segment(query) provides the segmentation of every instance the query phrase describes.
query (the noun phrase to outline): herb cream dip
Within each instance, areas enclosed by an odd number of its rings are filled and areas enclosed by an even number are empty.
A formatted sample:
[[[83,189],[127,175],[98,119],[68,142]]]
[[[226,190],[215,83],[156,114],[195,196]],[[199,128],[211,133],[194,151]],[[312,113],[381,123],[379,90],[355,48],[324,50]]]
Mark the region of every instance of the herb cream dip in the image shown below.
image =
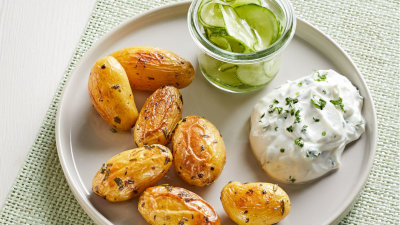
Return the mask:
[[[289,81],[265,96],[256,104],[251,115],[250,143],[253,151],[265,171],[276,180],[287,183],[300,183],[309,181],[322,176],[330,171],[340,167],[342,152],[347,144],[359,138],[365,129],[365,121],[361,113],[363,102],[363,98],[355,86],[345,77],[332,70],[319,70],[310,75],[294,81]]]

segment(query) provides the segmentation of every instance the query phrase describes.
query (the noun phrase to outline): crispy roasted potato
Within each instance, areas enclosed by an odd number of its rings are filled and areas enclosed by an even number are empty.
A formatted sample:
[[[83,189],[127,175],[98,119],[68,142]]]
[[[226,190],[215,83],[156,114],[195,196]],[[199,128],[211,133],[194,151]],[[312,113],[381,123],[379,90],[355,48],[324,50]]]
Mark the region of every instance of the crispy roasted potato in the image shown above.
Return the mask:
[[[156,90],[146,101],[140,112],[139,116],[136,122],[134,130],[134,139],[137,145],[140,146],[151,144],[160,144],[165,145],[169,142],[171,134],[176,125],[181,118],[182,114],[182,104],[183,106],[182,96],[177,88],[170,86],[166,86]]]
[[[175,169],[180,177],[190,184],[198,186],[204,186],[213,183],[221,173],[225,164],[226,157],[225,146],[222,137],[216,127],[210,122],[202,117],[194,116],[188,116],[180,121],[174,131],[172,139],[172,144],[174,159],[174,163]]]
[[[139,211],[143,217],[149,224],[156,225],[172,224],[181,225],[220,225],[220,220],[214,209],[204,200],[199,196],[183,188],[168,186],[170,185],[163,185],[146,189],[140,197],[138,205]]]
[[[133,94],[125,71],[119,62],[114,57],[108,56],[98,60],[92,68],[89,76],[88,89],[90,98],[95,108],[102,118],[111,126],[119,130],[129,130],[135,123],[138,116],[138,112],[134,100]]]
[[[172,85],[178,88],[183,88],[189,85],[194,78],[194,69],[191,63],[182,58],[176,54],[167,50],[153,47],[138,46],[136,47],[131,47],[118,50],[111,54],[113,56],[119,61],[124,68],[128,76],[132,88],[140,90],[154,91],[163,86]]]
[[[92,182],[92,188],[94,193],[106,199],[111,202],[117,202],[131,199],[137,196],[147,188],[154,185],[165,175],[172,165],[172,155],[170,151],[167,147],[160,145],[150,145],[125,151],[118,154],[109,159],[100,169],[96,174]]]
[[[277,223],[286,217],[290,211],[291,206],[289,198],[285,191],[276,184],[266,183],[251,183],[229,182],[223,189],[221,193],[221,201],[224,208],[229,217],[238,225],[256,225],[265,224],[265,225]]]

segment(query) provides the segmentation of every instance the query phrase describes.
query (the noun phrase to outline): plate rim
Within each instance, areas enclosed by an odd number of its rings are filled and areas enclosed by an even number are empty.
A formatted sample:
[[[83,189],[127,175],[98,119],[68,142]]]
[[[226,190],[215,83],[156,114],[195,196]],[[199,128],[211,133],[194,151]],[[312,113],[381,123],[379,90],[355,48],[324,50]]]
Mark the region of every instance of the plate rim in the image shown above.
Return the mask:
[[[63,103],[65,102],[65,93],[70,87],[72,85],[70,81],[72,77],[74,77],[78,69],[93,51],[102,43],[108,39],[118,31],[129,25],[140,18],[158,11],[164,10],[167,8],[176,8],[185,6],[189,7],[191,0],[185,0],[181,2],[172,3],[150,9],[144,12],[131,17],[106,33],[100,38],[94,42],[87,52],[83,54],[65,82],[65,85],[59,98],[59,103],[56,114],[55,135],[57,152],[63,172],[72,193],[82,208],[96,224],[113,224],[89,202],[87,197],[72,178],[71,172],[68,168],[63,148],[61,144],[62,137],[61,136],[61,123]],[[377,116],[372,96],[365,80],[358,68],[351,58],[334,40],[317,28],[308,22],[298,17],[297,18],[297,30],[300,26],[305,26],[319,34],[320,38],[324,38],[326,42],[331,43],[343,56],[349,62],[356,72],[356,77],[360,79],[365,88],[366,96],[363,98],[368,98],[371,103],[371,109],[374,122],[371,127],[372,131],[372,139],[370,155],[367,162],[367,170],[363,171],[358,181],[356,186],[351,193],[351,198],[346,199],[346,202],[330,217],[326,220],[327,224],[335,224],[345,217],[352,208],[359,197],[367,181],[372,168],[375,157],[377,145]],[[294,35],[298,35],[296,31]]]

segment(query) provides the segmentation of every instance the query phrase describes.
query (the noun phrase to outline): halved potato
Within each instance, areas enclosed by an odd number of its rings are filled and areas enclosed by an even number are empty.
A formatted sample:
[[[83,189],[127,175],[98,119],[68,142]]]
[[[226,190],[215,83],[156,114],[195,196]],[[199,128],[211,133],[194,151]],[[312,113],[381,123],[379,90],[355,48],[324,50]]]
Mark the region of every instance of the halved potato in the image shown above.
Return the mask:
[[[177,225],[220,225],[220,220],[214,209],[204,200],[199,196],[194,193],[183,188],[168,186],[170,185],[163,185],[146,189],[140,197],[138,205],[138,209],[142,216],[149,224],[156,225],[172,224]]]
[[[189,85],[194,80],[194,69],[191,63],[171,51],[153,47],[141,46],[137,46],[135,47],[131,47],[118,50],[110,55],[114,57],[119,61],[124,68],[128,76],[132,89],[152,91],[164,86],[171,85],[177,88],[183,88]]]
[[[286,217],[290,211],[291,206],[289,198],[285,191],[276,184],[266,183],[251,183],[229,182],[223,189],[221,193],[221,201],[224,208],[229,217],[238,225],[258,225],[263,224],[268,225],[277,223]]]
[[[170,151],[167,147],[160,145],[150,145],[125,151],[118,154],[109,159],[100,169],[96,174],[92,182],[92,186],[93,192],[111,202],[116,202],[128,200],[137,196],[147,188],[156,184],[169,170],[172,164],[172,155]]]
[[[166,86],[156,90],[146,101],[140,112],[139,116],[136,122],[134,132],[134,137],[135,143],[139,146],[154,144],[160,144],[165,145],[169,142],[171,134],[176,125],[181,118],[183,105],[182,96],[177,88],[170,86]]]
[[[179,122],[174,132],[172,139],[172,144],[174,159],[174,163],[175,169],[180,177],[190,184],[198,186],[204,186],[213,183],[221,173],[224,167],[226,159],[225,145],[221,135],[216,127],[210,121],[198,116],[187,116]]]
[[[135,123],[138,116],[138,112],[134,101],[134,97],[125,71],[119,62],[113,56],[108,56],[98,60],[92,68],[89,76],[88,89],[90,98],[95,108],[102,118],[111,126],[119,130],[129,130]]]

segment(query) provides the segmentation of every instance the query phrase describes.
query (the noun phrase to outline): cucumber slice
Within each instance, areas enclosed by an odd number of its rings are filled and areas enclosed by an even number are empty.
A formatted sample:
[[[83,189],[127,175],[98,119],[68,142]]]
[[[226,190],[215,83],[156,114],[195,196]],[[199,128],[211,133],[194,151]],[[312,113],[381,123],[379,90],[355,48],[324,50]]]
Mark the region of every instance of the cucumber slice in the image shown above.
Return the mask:
[[[199,19],[202,24],[207,27],[223,27],[225,26],[221,10],[220,9],[220,1],[209,1],[204,3],[200,6],[198,14],[199,14]]]
[[[274,76],[267,76],[266,72],[265,74],[264,63],[259,63],[255,64],[246,64],[238,66],[237,71],[237,78],[243,83],[247,85],[254,86],[258,86],[266,84],[274,78]]]
[[[247,53],[251,51],[243,44],[243,43],[236,39],[230,36],[227,36],[226,39],[230,45],[231,49],[232,52],[241,53]]]
[[[241,19],[245,20],[250,27],[253,28],[256,33],[257,40],[258,40],[254,47],[257,50],[261,50],[266,48],[276,41],[279,36],[279,27],[278,22],[274,14],[270,10],[259,5],[253,4],[246,4],[248,5],[243,5],[235,8],[236,13]]]
[[[205,28],[205,34],[207,39],[209,40],[218,47],[228,51],[240,53],[248,53],[252,51],[246,47],[243,43],[236,39],[228,35],[228,34],[225,28],[220,28],[215,27],[211,28]],[[225,45],[228,43],[229,47]]]
[[[243,20],[239,18],[235,11],[231,6],[225,5],[219,5],[222,13],[225,24],[225,27],[229,35],[243,43],[247,48],[251,49],[255,45],[257,40],[249,25]]]
[[[218,47],[227,51],[232,51],[230,44],[226,38],[222,36],[210,36],[209,39],[212,43]]]
[[[207,37],[212,36],[228,36],[228,34],[225,28],[219,27],[211,27],[209,28],[205,28],[206,35]]]
[[[230,6],[234,8],[242,5],[253,4],[261,5],[261,2],[258,0],[235,0],[231,2],[230,1]]]
[[[205,54],[200,54],[199,57],[199,61],[200,67],[203,73],[211,79],[215,81],[224,85],[235,87],[242,85],[242,84],[239,79],[237,79],[236,75],[236,71],[238,67],[238,66],[231,64],[221,62]]]
[[[264,63],[264,72],[267,77],[271,77],[274,78],[278,72],[280,67],[281,61],[279,57],[272,60],[265,62]]]

